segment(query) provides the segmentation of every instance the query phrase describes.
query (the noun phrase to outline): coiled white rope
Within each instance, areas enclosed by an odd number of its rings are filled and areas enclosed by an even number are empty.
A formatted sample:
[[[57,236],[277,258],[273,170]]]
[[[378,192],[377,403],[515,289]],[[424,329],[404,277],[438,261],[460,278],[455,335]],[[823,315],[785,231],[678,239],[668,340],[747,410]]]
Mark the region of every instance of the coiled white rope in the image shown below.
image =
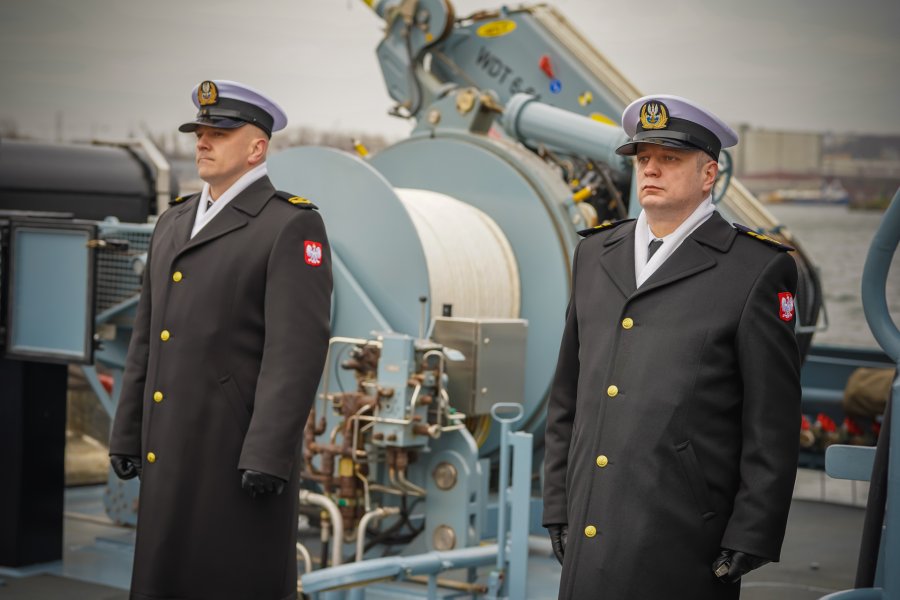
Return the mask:
[[[441,316],[443,304],[452,304],[452,316],[466,318],[519,318],[521,289],[517,264],[512,248],[503,232],[490,216],[478,209],[447,195],[427,190],[399,188],[395,191],[407,210],[419,236],[428,267],[432,317]]]

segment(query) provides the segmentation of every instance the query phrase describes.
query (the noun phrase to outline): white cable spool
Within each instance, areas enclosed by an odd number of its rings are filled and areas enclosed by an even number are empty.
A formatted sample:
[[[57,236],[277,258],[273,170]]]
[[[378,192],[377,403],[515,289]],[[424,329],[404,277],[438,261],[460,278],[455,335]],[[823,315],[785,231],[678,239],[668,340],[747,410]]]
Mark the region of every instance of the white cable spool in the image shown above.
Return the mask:
[[[518,318],[520,313],[521,289],[517,263],[512,248],[503,232],[490,216],[478,209],[447,195],[427,190],[398,187],[395,191],[408,213],[420,239],[428,270],[432,317],[441,316],[443,304],[452,304],[452,317],[471,318]]]

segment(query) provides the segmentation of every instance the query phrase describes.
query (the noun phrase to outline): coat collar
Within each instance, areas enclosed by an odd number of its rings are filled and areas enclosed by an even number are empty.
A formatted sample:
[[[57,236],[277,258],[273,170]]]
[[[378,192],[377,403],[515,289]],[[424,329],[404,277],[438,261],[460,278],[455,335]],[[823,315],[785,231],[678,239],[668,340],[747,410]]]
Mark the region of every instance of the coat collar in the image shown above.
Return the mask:
[[[173,227],[172,242],[176,250],[180,248],[189,241],[189,237],[193,226],[196,213],[202,195],[198,193],[191,198],[175,208],[169,209],[177,211],[174,220]]]
[[[250,216],[254,217],[259,214],[265,205],[275,193],[275,188],[272,184],[268,176],[263,176],[252,183],[242,192],[232,200],[229,206],[241,211]]]
[[[636,291],[636,295],[645,293],[653,289],[664,286],[714,267],[717,263],[715,256],[703,247],[710,247],[722,253],[729,251],[736,234],[735,230],[715,211],[702,225],[695,230],[654,274]]]
[[[267,176],[263,176],[249,185],[246,189],[239,194],[193,238],[189,238],[193,226],[200,195],[185,203],[175,216],[173,241],[178,249],[179,254],[231,232],[246,225],[250,218],[258,215],[275,192],[275,188]]]
[[[624,296],[629,297],[634,293],[636,286],[634,267],[634,245],[633,241],[636,222],[632,221],[618,227],[607,235],[603,242],[604,247],[601,253],[601,264]]]
[[[635,223],[627,223],[612,231],[603,242],[604,248],[601,254],[601,263],[613,282],[626,297],[636,296],[711,268],[717,264],[715,256],[703,247],[708,247],[721,253],[728,252],[736,236],[736,231],[715,211],[698,229],[694,231],[668,259],[641,287],[636,289],[634,269],[634,243]]]
[[[737,235],[736,231],[716,210],[700,227],[691,234],[688,239],[694,239],[695,241],[715,249],[723,253],[728,251]]]

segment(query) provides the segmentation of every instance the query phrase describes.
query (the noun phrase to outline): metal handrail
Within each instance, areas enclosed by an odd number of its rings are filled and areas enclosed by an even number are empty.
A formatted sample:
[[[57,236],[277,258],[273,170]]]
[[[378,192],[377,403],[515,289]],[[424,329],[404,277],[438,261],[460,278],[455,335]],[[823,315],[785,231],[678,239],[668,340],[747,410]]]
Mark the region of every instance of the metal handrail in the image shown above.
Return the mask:
[[[900,189],[898,189],[884,216],[871,244],[864,267],[862,285],[863,306],[866,319],[875,338],[886,353],[896,362],[900,362],[900,332],[890,315],[887,304],[886,291],[887,277],[894,254],[900,240]]]
[[[900,333],[889,312],[886,295],[887,277],[895,253],[900,242],[900,189],[898,189],[872,241],[863,270],[862,295],[864,313],[868,324],[875,338],[888,356],[894,360],[900,371]],[[900,560],[900,468],[900,445],[896,437],[900,427],[900,410],[890,409],[890,421],[882,431],[882,436],[892,429],[889,447],[886,503],[877,572],[875,576],[876,587],[842,591],[825,596],[820,600],[900,600],[900,572],[894,567]],[[892,401],[900,397],[900,380],[895,380],[891,390]],[[834,448],[836,457],[846,459],[850,449]],[[826,462],[836,462],[827,456]],[[882,579],[878,588],[879,571]],[[867,454],[875,454],[869,448]]]
[[[507,498],[509,479],[509,435],[511,426],[521,420],[524,411],[520,404],[505,402],[495,404],[491,407],[490,412],[493,419],[501,424],[501,450],[499,480],[498,484],[499,490],[498,517],[498,551],[496,564],[498,572],[504,572],[506,568],[507,523],[509,507]],[[507,415],[503,411],[512,411]]]
[[[888,309],[886,293],[888,273],[900,240],[900,189],[898,189],[872,241],[863,272],[862,292],[864,313],[872,333],[887,355],[893,359],[900,370],[900,333]],[[887,491],[881,545],[883,563],[878,566],[883,576],[882,586],[883,596],[886,600],[900,598],[900,574],[895,566],[900,562],[900,463],[900,444],[897,437],[900,430],[900,411],[894,405],[890,413],[891,442],[888,447],[887,474]],[[892,403],[900,396],[900,383],[896,379],[892,387]]]

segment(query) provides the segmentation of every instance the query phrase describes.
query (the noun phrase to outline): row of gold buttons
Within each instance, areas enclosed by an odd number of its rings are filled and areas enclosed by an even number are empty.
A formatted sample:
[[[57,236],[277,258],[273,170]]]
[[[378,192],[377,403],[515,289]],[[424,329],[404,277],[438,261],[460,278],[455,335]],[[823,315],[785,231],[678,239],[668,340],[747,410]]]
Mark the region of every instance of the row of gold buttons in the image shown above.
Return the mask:
[[[163,401],[164,397],[163,393],[158,390],[154,392],[153,397],[154,402],[159,403]],[[169,331],[165,329],[161,331],[160,336],[161,341],[166,342],[172,337]],[[172,280],[177,283],[183,280],[183,274],[179,271],[175,271],[172,275]],[[147,452],[147,461],[153,464],[156,460],[156,456],[154,452]]]
[[[607,395],[611,398],[618,396],[619,391],[618,387],[615,385],[610,385],[607,389]],[[621,323],[623,328],[627,330],[632,328],[634,325],[634,321],[630,318],[625,317]]]
[[[619,391],[618,387],[615,385],[610,385],[607,389],[607,393],[610,398],[618,396]],[[632,328],[634,324],[633,320],[630,318],[625,318],[622,322],[622,327],[627,330]]]
[[[596,463],[598,467],[602,468],[606,467],[609,463],[608,457],[604,455],[599,455],[596,459]],[[586,537],[591,538],[595,537],[597,533],[596,526],[590,525],[584,528],[584,532]]]
[[[171,336],[170,332],[167,330],[163,330],[160,334],[160,339],[164,342],[168,341]],[[172,276],[173,281],[177,283],[181,281],[183,277],[182,273],[179,271],[175,271]]]
[[[587,525],[584,530],[585,537],[591,538],[595,537],[597,533],[596,527],[592,525]],[[599,455],[596,459],[596,463],[599,468],[605,468],[609,463],[608,457],[604,455]],[[620,391],[616,385],[610,385],[607,389],[607,395],[611,398],[616,397]],[[630,330],[634,325],[633,319],[627,317],[622,320],[621,325],[625,330]]]

